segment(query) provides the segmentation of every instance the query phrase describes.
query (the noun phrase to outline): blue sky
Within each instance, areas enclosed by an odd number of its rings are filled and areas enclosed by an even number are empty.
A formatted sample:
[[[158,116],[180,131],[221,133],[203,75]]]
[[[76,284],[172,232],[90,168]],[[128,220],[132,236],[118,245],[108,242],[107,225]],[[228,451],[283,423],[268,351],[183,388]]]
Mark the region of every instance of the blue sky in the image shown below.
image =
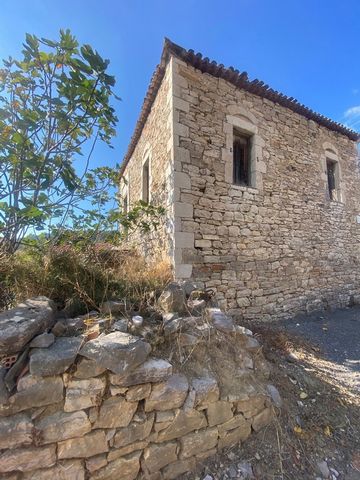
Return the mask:
[[[0,57],[18,56],[26,32],[49,38],[56,38],[60,28],[69,28],[81,43],[90,43],[103,57],[111,59],[110,72],[116,76],[117,82],[116,90],[122,101],[116,104],[119,120],[117,137],[114,141],[114,150],[98,145],[94,159],[97,165],[120,163],[128,145],[152,73],[159,60],[165,35],[186,48],[191,48],[223,64],[247,71],[251,79],[257,77],[276,89],[291,96],[317,111],[338,121],[346,122],[355,129],[360,130],[360,65],[359,56],[360,34],[360,0],[222,0],[183,0],[176,2],[161,0],[146,1],[134,0],[1,0],[0,19]]]

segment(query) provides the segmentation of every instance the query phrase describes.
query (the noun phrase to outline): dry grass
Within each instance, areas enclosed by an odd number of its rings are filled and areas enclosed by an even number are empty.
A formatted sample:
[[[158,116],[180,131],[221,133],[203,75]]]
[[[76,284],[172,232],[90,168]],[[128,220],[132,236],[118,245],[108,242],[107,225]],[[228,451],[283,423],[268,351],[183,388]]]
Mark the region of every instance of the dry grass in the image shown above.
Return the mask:
[[[258,338],[263,347],[266,354],[270,354],[274,351],[286,355],[296,350],[319,350],[302,337],[282,330],[273,325],[269,326],[261,323],[256,324],[253,322],[248,322],[242,321],[242,324],[253,331],[254,335]]]
[[[359,399],[354,397],[351,392],[345,390],[333,377],[333,368],[322,356],[321,351],[302,338],[282,331],[277,326],[259,325],[250,322],[246,325],[252,329],[261,342],[265,356],[271,366],[269,382],[277,387],[283,400],[283,404],[272,424],[257,433],[253,433],[245,443],[236,445],[208,459],[195,471],[180,478],[187,480],[192,480],[196,476],[203,479],[208,473],[216,480],[222,478],[229,466],[244,462],[252,464],[255,480],[311,480],[319,477],[317,463],[326,459],[329,466],[340,472],[338,479],[359,480],[360,440],[360,420]],[[299,360],[288,361],[288,353],[295,353]],[[216,361],[221,363],[223,353],[216,353]],[[307,398],[301,398],[301,392],[306,392]]]
[[[157,295],[171,279],[172,273],[169,263],[165,261],[150,262],[135,252],[114,247],[108,244],[96,244],[79,249],[71,245],[52,246],[44,250],[25,249],[10,257],[3,257],[0,266],[0,285],[2,289],[4,299],[0,307],[4,308],[30,297],[44,295],[54,300],[60,308],[67,307],[69,314],[83,313],[90,310],[96,310],[103,301],[114,299],[119,299],[123,300],[127,310],[145,311]]]
[[[11,269],[11,261],[10,257],[0,250],[0,309],[7,308],[11,305],[13,296],[11,290],[8,285],[6,280],[8,273]]]

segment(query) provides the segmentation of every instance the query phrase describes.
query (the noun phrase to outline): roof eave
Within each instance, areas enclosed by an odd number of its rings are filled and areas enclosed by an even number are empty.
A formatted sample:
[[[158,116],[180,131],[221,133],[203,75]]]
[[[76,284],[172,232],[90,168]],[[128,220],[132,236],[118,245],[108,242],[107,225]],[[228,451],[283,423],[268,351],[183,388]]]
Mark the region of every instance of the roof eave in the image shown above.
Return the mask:
[[[279,92],[274,90],[263,82],[257,79],[249,81],[247,72],[240,72],[232,67],[227,67],[214,61],[210,61],[206,56],[204,59],[201,53],[196,53],[192,50],[187,50],[180,46],[165,38],[160,63],[156,68],[149,85],[136,126],[120,170],[120,176],[122,176],[129,161],[135,149],[165,74],[166,66],[172,55],[176,57],[204,73],[207,73],[218,78],[222,78],[237,87],[281,105],[331,130],[346,136],[356,142],[360,142],[360,135],[359,133],[312,110],[299,102],[294,97],[289,97]]]

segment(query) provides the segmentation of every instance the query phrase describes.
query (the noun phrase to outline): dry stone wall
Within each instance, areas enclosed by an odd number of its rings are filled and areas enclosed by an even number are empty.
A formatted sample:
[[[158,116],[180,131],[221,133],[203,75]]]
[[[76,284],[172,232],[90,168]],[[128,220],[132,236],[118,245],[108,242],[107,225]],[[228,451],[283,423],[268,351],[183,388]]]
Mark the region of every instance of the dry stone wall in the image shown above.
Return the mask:
[[[34,338],[22,343],[17,362],[10,368],[0,367],[0,477],[5,480],[81,480],[89,478],[96,480],[174,479],[222,449],[246,440],[253,430],[257,432],[271,421],[274,411],[271,398],[274,388],[267,385],[268,369],[262,355],[260,346],[249,330],[235,325],[219,308],[203,306],[202,316],[182,317],[171,311],[175,306],[183,310],[188,293],[178,285],[171,285],[158,302],[165,308],[163,333],[170,343],[177,341],[187,355],[199,344],[197,370],[188,369],[186,376],[179,366],[172,365],[166,357],[158,358],[144,337],[116,330],[120,325],[116,322],[99,336],[90,340],[86,333],[71,337],[54,336],[55,321],[50,302],[44,298],[32,300],[12,311],[0,315],[0,341],[6,353],[6,342],[27,316],[38,320],[38,329],[33,330]],[[208,361],[206,355],[224,351],[230,344],[232,353],[226,360]],[[219,375],[210,372],[209,365],[221,369]],[[45,317],[46,323],[46,332],[41,325]],[[75,323],[69,318],[68,325]]]
[[[206,287],[215,289],[222,307],[248,318],[266,319],[290,316],[299,312],[346,305],[359,299],[360,261],[360,203],[359,188],[360,180],[355,142],[271,101],[242,90],[223,80],[201,72],[173,57],[174,150],[175,248],[175,264],[178,278],[192,278],[203,281]],[[252,135],[251,188],[232,185],[232,141],[234,128]],[[339,201],[330,201],[327,188],[326,157],[337,159],[339,168]]]

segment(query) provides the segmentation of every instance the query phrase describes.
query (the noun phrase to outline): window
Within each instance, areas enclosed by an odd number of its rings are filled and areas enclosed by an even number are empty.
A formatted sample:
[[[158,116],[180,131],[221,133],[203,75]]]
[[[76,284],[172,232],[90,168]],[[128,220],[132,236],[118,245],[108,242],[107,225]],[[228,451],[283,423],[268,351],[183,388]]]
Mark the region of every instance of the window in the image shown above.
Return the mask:
[[[234,131],[233,150],[233,183],[236,185],[250,186],[251,182],[251,137],[239,134]]]
[[[331,201],[339,201],[338,190],[338,166],[337,162],[328,158],[326,160],[328,187],[329,196]]]
[[[263,189],[263,175],[267,170],[267,165],[263,153],[265,142],[258,131],[257,120],[255,116],[238,105],[232,107],[237,111],[236,115],[226,115],[226,121],[223,125],[225,137],[225,148],[222,149],[222,159],[225,165],[225,182],[241,189],[246,189],[251,188],[256,194]]]
[[[142,200],[147,203],[149,203],[150,199],[150,176],[149,159],[147,159],[143,165],[142,178]]]

